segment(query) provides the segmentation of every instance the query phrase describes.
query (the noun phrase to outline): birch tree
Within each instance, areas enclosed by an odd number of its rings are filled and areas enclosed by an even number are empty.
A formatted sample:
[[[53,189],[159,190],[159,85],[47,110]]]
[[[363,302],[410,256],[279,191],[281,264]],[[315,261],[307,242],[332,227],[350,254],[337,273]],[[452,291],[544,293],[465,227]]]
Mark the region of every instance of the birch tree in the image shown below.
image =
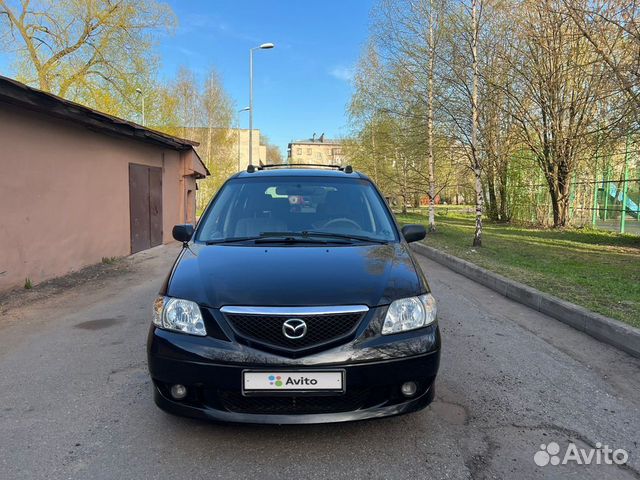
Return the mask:
[[[479,3],[481,8],[481,0],[471,0],[471,42],[472,78],[471,113],[471,156],[475,181],[476,206],[475,229],[473,241],[473,246],[482,246],[482,218],[484,206],[484,199],[482,187],[482,170],[480,156],[478,150],[478,126],[479,122],[478,105],[479,72],[478,65],[479,12]]]
[[[375,39],[386,57],[387,62],[402,70],[402,74],[412,76],[413,92],[398,92],[396,98],[404,97],[410,105],[418,106],[412,111],[407,111],[404,115],[415,116],[419,113],[423,114],[425,127],[424,155],[426,167],[425,177],[428,181],[427,195],[429,199],[429,230],[435,232],[435,204],[437,192],[435,150],[435,129],[436,89],[435,80],[438,64],[437,49],[441,34],[441,19],[445,4],[443,0],[418,0],[406,2],[382,1],[376,12]]]
[[[447,19],[450,28],[447,33],[446,48],[442,48],[443,62],[446,66],[446,73],[442,76],[447,89],[442,101],[442,109],[447,118],[451,134],[460,148],[464,151],[474,178],[475,214],[475,225],[472,246],[482,246],[482,240],[484,204],[482,156],[479,146],[479,115],[480,107],[479,88],[480,84],[479,51],[484,0],[463,0],[451,3]]]

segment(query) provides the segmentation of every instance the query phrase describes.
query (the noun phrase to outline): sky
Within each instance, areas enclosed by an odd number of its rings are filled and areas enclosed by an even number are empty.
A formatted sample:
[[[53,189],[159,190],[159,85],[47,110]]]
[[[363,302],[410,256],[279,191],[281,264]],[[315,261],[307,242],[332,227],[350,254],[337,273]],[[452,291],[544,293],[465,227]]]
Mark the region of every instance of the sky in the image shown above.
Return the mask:
[[[170,2],[179,20],[179,26],[175,34],[162,38],[159,51],[162,60],[161,77],[172,78],[182,64],[189,67],[203,80],[212,66],[218,72],[227,91],[239,109],[249,105],[249,49],[266,42],[275,43],[275,49],[254,51],[254,125],[286,154],[287,143],[293,139],[310,138],[314,132],[330,138],[349,133],[345,111],[352,93],[351,77],[368,35],[368,21],[372,0],[326,0],[315,2],[298,0],[246,1],[175,0]],[[248,128],[248,111],[240,114],[241,128]]]
[[[310,138],[314,132],[318,135],[324,133],[327,138],[346,135],[349,131],[345,111],[353,90],[351,82],[354,67],[367,40],[369,15],[373,0],[324,0],[320,2],[301,0],[169,0],[180,25],[172,35],[162,35],[157,50],[161,60],[160,79],[171,80],[181,65],[191,68],[202,82],[212,67],[218,72],[227,91],[238,109],[249,106],[249,49],[267,42],[276,44],[273,50],[258,50],[254,52],[254,125],[286,154],[287,143],[294,139]],[[10,56],[0,51],[0,74],[11,76]],[[240,114],[240,127],[248,128],[248,111]]]

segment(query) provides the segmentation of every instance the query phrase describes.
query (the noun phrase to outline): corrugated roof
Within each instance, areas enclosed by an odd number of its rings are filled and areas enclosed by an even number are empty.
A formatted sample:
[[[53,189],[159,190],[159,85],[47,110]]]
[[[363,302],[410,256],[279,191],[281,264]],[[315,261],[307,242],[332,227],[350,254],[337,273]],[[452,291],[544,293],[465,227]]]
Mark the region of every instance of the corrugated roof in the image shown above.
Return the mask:
[[[55,117],[70,120],[89,129],[108,134],[123,136],[145,142],[165,146],[177,150],[188,150],[200,144],[193,141],[169,135],[117,117],[101,112],[41,90],[31,87],[8,77],[0,76],[0,102],[4,102]]]

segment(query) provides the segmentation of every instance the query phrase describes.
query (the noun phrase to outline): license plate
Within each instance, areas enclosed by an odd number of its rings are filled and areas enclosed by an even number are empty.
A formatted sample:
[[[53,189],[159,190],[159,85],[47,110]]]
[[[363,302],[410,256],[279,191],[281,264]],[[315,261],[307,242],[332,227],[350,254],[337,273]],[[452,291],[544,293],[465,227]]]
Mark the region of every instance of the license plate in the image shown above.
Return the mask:
[[[243,387],[245,392],[274,391],[295,391],[299,392],[310,391],[330,391],[339,392],[343,391],[344,371],[316,371],[302,370],[300,371],[247,371],[243,372]]]

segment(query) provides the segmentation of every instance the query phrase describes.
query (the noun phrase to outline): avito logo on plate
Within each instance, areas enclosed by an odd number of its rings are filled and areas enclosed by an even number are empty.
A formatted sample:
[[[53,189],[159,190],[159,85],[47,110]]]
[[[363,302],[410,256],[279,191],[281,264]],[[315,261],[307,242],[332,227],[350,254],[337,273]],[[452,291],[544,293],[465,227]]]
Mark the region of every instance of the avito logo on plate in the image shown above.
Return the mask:
[[[270,385],[274,385],[277,387],[282,387],[283,383],[281,377],[282,376],[277,375],[279,376],[270,375],[268,378],[270,382]]]

